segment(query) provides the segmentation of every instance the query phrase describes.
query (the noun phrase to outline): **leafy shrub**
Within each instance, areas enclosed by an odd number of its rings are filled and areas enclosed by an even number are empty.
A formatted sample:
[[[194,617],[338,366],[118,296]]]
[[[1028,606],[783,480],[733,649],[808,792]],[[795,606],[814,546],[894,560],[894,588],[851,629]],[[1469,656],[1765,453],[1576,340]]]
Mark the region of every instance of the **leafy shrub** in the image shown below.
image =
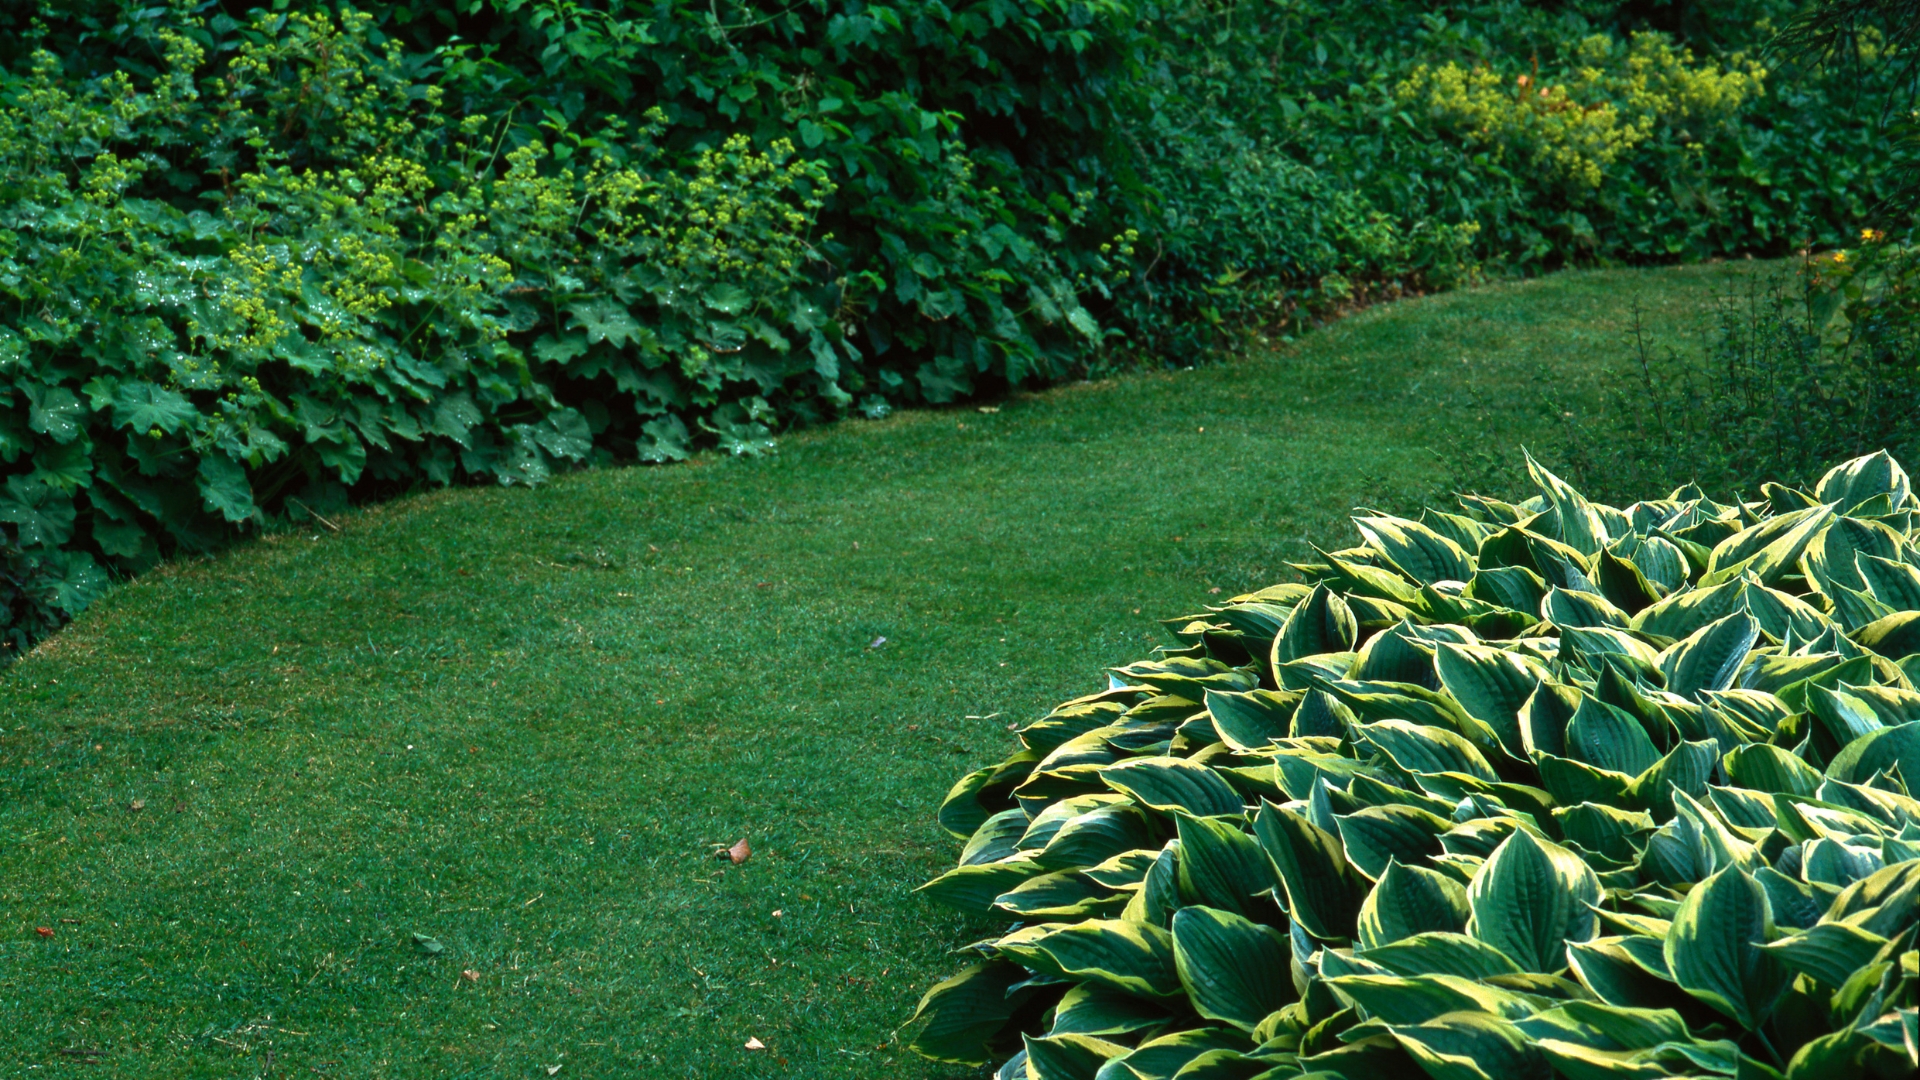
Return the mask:
[[[618,0],[589,8],[566,0],[477,0],[469,5],[370,3],[384,31],[444,65],[447,92],[460,95],[466,111],[511,118],[509,139],[543,136],[550,142],[599,139],[599,116],[660,110],[663,144],[673,155],[715,148],[740,135],[763,148],[785,139],[824,170],[834,189],[823,197],[816,251],[858,352],[842,358],[839,386],[872,412],[903,403],[941,402],[1011,384],[1057,379],[1072,371],[1103,335],[1085,306],[1106,291],[1127,260],[1126,220],[1098,204],[1121,202],[1110,151],[1114,102],[1142,39],[1130,0],[915,0],[889,5],[810,0],[797,4],[764,0]],[[837,418],[850,401],[798,391],[773,410],[785,420]]]
[[[1915,1069],[1920,808],[1905,779],[1920,766],[1920,565],[1911,530],[1920,505],[1901,467],[1883,452],[1832,468],[1810,491],[1774,485],[1766,502],[1716,504],[1691,487],[1619,509],[1593,502],[1529,461],[1540,494],[1518,504],[1465,496],[1463,513],[1356,517],[1364,543],[1299,566],[1307,582],[1274,586],[1169,624],[1184,646],[1115,670],[1107,689],[1066,703],[1020,730],[1017,753],[958,781],[940,809],[940,824],[967,843],[958,866],[922,888],[935,901],[1021,923],[968,948],[978,961],[925,994],[916,1049],[941,1061],[1001,1064],[999,1077],[1203,1078],[1372,1077],[1909,1076]]]
[[[1152,215],[1128,235],[1139,239],[1140,267],[1095,311],[1114,326],[1119,345],[1097,363],[1183,363],[1235,347],[1245,330],[1286,331],[1372,291],[1410,285],[1444,285],[1471,274],[1466,255],[1475,226],[1468,224],[1439,231],[1410,227],[1371,207],[1364,198],[1298,162],[1279,149],[1228,129],[1202,135],[1149,129],[1137,134],[1135,165],[1154,199]]]
[[[703,2],[585,15],[563,5],[509,2],[461,7],[487,45],[462,44],[452,7],[319,8],[235,18],[105,1],[0,12],[10,66],[0,76],[0,386],[0,519],[31,626],[53,625],[101,590],[110,571],[136,571],[173,550],[203,550],[262,522],[424,482],[537,482],[555,467],[588,460],[677,460],[696,444],[759,453],[776,427],[1061,375],[1102,332],[1082,302],[1108,288],[1132,253],[1125,233],[1084,232],[1104,176],[1099,160],[1107,69],[1124,64],[1125,23],[1116,5],[979,4],[937,31],[924,15],[883,8],[829,20]]]
[[[1441,279],[1475,267],[1501,274],[1602,259],[1638,262],[1742,253],[1782,255],[1807,245],[1846,243],[1865,225],[1895,229],[1910,216],[1884,207],[1915,160],[1915,144],[1887,137],[1883,102],[1904,72],[1904,57],[1867,34],[1855,61],[1780,61],[1763,78],[1752,62],[1794,5],[1764,0],[1664,19],[1662,5],[1533,4],[1504,0],[1439,5],[1316,0],[1298,5],[1170,3],[1157,35],[1164,42],[1145,81],[1156,89],[1153,105],[1199,128],[1227,124],[1259,136],[1298,162],[1350,191],[1404,233],[1476,226],[1463,261],[1439,267]]]
[[[1694,479],[1718,491],[1749,487],[1758,475],[1801,485],[1817,477],[1824,462],[1881,448],[1909,459],[1920,447],[1920,315],[1914,287],[1920,268],[1912,248],[1881,241],[1808,259],[1793,277],[1725,298],[1703,356],[1658,348],[1636,328],[1633,357],[1604,371],[1602,400],[1584,415],[1575,403],[1551,402],[1549,408],[1575,418],[1568,426],[1567,464],[1584,487],[1604,497]]]
[[[306,512],[341,500],[347,487],[479,478],[532,483],[562,464],[616,451],[657,459],[685,456],[692,421],[739,450],[766,440],[769,396],[803,387],[844,400],[835,365],[848,352],[830,288],[816,280],[810,233],[831,182],[782,142],[757,151],[742,137],[696,156],[689,173],[655,167],[659,120],[632,132],[616,123],[559,169],[538,141],[510,149],[478,137],[484,116],[457,123],[438,113],[437,85],[417,82],[396,50],[372,49],[361,16],[261,16],[222,76],[203,75],[204,51],[187,35],[160,30],[168,68],[143,84],[122,73],[74,86],[45,52],[10,85],[0,115],[0,370],[8,407],[0,416],[0,516],[29,571],[23,597],[40,597],[55,613],[75,610],[105,582],[103,567],[137,571],[173,549],[204,550],[272,512]],[[139,194],[161,173],[234,161],[235,145],[249,150],[211,213]],[[297,166],[327,156],[353,160],[327,168]]]
[[[1576,188],[1599,189],[1609,167],[1661,130],[1684,131],[1697,145],[1708,133],[1724,129],[1746,101],[1759,93],[1765,74],[1756,63],[1726,70],[1696,65],[1691,53],[1654,34],[1639,34],[1622,46],[1608,35],[1589,35],[1573,50],[1571,78],[1567,84],[1548,83],[1524,73],[1509,78],[1486,67],[1466,68],[1452,61],[1439,66],[1418,65],[1394,88],[1395,99],[1426,114],[1433,122],[1502,157],[1509,154]]]

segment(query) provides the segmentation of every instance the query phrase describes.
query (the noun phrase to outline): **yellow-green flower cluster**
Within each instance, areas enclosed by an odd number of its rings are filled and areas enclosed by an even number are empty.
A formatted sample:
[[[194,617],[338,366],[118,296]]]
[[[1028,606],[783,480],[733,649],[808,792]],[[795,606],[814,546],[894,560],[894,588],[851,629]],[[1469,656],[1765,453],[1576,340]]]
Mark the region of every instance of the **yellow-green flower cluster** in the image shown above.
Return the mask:
[[[1745,102],[1763,92],[1765,69],[1736,56],[1725,66],[1699,61],[1658,33],[1635,34],[1624,48],[1607,35],[1587,37],[1576,50],[1574,69],[1564,83],[1546,83],[1530,73],[1510,73],[1483,66],[1470,68],[1451,62],[1439,66],[1419,65],[1394,90],[1402,105],[1421,107],[1433,121],[1458,133],[1469,142],[1543,169],[1576,188],[1599,188],[1610,165],[1663,128],[1677,133],[1690,150],[1698,150],[1705,129],[1729,120]]]

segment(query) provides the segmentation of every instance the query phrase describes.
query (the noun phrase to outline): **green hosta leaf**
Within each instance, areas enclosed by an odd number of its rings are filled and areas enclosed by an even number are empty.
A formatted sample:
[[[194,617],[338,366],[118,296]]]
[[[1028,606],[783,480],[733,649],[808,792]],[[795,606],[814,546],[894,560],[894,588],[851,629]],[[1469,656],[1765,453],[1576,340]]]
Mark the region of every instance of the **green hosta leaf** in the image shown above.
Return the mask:
[[[1548,586],[1532,569],[1521,566],[1480,567],[1468,584],[1463,595],[1483,602],[1495,604],[1517,612],[1538,612]]]
[[[1482,1012],[1454,1012],[1422,1024],[1389,1027],[1395,1038],[1434,1080],[1551,1080],[1553,1071],[1544,1055],[1510,1021]]]
[[[1017,845],[1020,850],[1032,853],[1045,848],[1071,820],[1090,811],[1127,802],[1125,795],[1105,792],[1086,792],[1057,800],[1047,805],[1034,816]]]
[[[1827,804],[1855,811],[1873,818],[1891,827],[1904,830],[1908,826],[1920,827],[1920,801],[1906,795],[1867,785],[1855,785],[1829,778],[1820,784],[1814,796]]]
[[[1845,923],[1823,923],[1797,934],[1759,946],[1789,970],[1807,975],[1830,988],[1838,989],[1857,971],[1872,961],[1888,939]]]
[[[1636,776],[1660,761],[1661,755],[1640,723],[1625,711],[1591,698],[1585,698],[1567,726],[1565,737],[1567,756],[1596,768]]]
[[[1812,712],[1821,720],[1838,745],[1843,746],[1888,726],[1871,704],[1855,695],[1815,684],[1807,686],[1806,701]]]
[[[1001,939],[996,946],[1002,953],[1037,972],[1093,982],[1112,989],[1157,998],[1168,998],[1182,993],[1175,966],[1172,937],[1159,927],[1125,920],[1090,920],[1063,926],[1046,925],[1027,928]]]
[[[1590,905],[1600,901],[1600,885],[1593,871],[1571,851],[1518,829],[1499,845],[1475,876],[1468,890],[1473,935],[1501,950],[1525,970],[1551,974],[1566,967],[1566,944],[1594,937],[1595,921]]]
[[[993,815],[980,825],[968,840],[960,859],[962,866],[995,862],[1014,854],[1022,837],[1030,822],[1024,811],[1016,808]]]
[[[1124,1056],[1130,1048],[1086,1034],[1064,1033],[1045,1037],[1023,1036],[1027,1059],[1027,1075],[1035,1080],[1093,1080],[1100,1067],[1111,1059]]]
[[[1654,584],[1666,593],[1670,593],[1686,584],[1689,574],[1688,559],[1678,546],[1660,536],[1646,537],[1634,550],[1630,559],[1648,581]]]
[[[1407,772],[1422,773],[1459,772],[1490,782],[1498,779],[1490,765],[1472,743],[1452,731],[1410,723],[1402,720],[1385,720],[1377,723],[1359,725],[1358,730],[1362,737],[1388,754],[1397,766]]]
[[[1531,1037],[1555,1039],[1597,1049],[1614,1050],[1650,1049],[1665,1043],[1686,1040],[1690,1037],[1684,1019],[1674,1010],[1623,1007],[1591,1001],[1573,1000],[1515,1023]]]
[[[1453,822],[1414,806],[1380,806],[1365,808],[1340,818],[1339,834],[1350,863],[1363,874],[1376,880],[1386,873],[1391,860],[1412,866],[1443,850],[1439,837],[1453,826]],[[1455,927],[1431,927],[1427,929],[1459,929]]]
[[[1338,839],[1294,812],[1263,801],[1255,819],[1255,834],[1285,886],[1288,899],[1287,910],[1312,936],[1323,941],[1348,940],[1354,936],[1358,911],[1369,890],[1367,882],[1346,861]]]
[[[1585,696],[1578,689],[1550,682],[1542,682],[1522,706],[1519,717],[1525,748],[1529,755],[1540,753],[1562,756],[1566,755],[1565,732]]]
[[[1837,585],[1857,590],[1867,588],[1867,582],[1859,569],[1861,557],[1877,557],[1883,560],[1899,560],[1902,544],[1901,535],[1884,524],[1840,516],[1822,533],[1809,544],[1805,556],[1806,570],[1823,592],[1832,593]]]
[[[1233,913],[1199,905],[1182,908],[1173,918],[1172,933],[1178,975],[1197,1013],[1251,1032],[1263,1018],[1296,997],[1289,973],[1289,948],[1284,934]]]
[[[1910,482],[1906,473],[1892,457],[1883,450],[1835,466],[1824,475],[1816,487],[1815,496],[1823,502],[1837,504],[1843,509],[1849,509],[1878,495],[1887,495],[1895,509],[1907,504],[1912,498]]]
[[[1427,931],[1369,950],[1364,954],[1367,961],[1394,974],[1406,976],[1442,974],[1477,980],[1522,974],[1513,960],[1495,947],[1466,934],[1443,931]]]
[[[1208,689],[1205,693],[1205,705],[1216,732],[1227,746],[1237,751],[1258,749],[1290,736],[1292,720],[1302,698],[1301,694],[1260,690],[1237,692]]]
[[[1666,1080],[1674,1075],[1668,1068],[1656,1062],[1641,1060],[1645,1055],[1637,1051],[1604,1049],[1556,1038],[1532,1036],[1530,1029],[1528,1034],[1536,1040],[1534,1044],[1554,1068],[1557,1074],[1573,1080]]]
[[[1603,769],[1570,759],[1539,753],[1534,756],[1541,782],[1557,804],[1574,805],[1587,802],[1606,803],[1629,801],[1625,798],[1635,785],[1635,778],[1626,774]]]
[[[917,1053],[936,1061],[960,1065],[984,1065],[994,1058],[990,1045],[1014,1015],[1026,994],[1009,990],[1029,975],[1015,964],[991,961],[973,965],[933,987],[923,996],[910,1023],[925,1018],[926,1024],[909,1044]]]
[[[1702,627],[1669,650],[1662,659],[1661,666],[1666,675],[1668,690],[1685,697],[1698,697],[1702,692],[1725,690],[1731,685],[1758,638],[1760,625],[1746,612],[1741,611]]]
[[[1374,634],[1359,651],[1348,677],[1362,681],[1385,681],[1418,684],[1430,689],[1438,688],[1438,681],[1433,672],[1432,643],[1426,636],[1429,631],[1402,620],[1380,633]]]
[[[1632,671],[1651,673],[1658,671],[1659,652],[1629,632],[1610,627],[1560,627],[1561,658],[1580,660],[1590,670],[1599,673],[1609,656],[1624,657]]]
[[[1728,829],[1716,814],[1691,795],[1675,790],[1672,797],[1677,819],[1688,819],[1698,832],[1701,843],[1711,857],[1711,866],[1716,869],[1730,865],[1738,866],[1750,873],[1763,864],[1755,848]]]
[[[1356,658],[1353,652],[1316,654],[1274,667],[1274,679],[1284,692],[1308,692],[1321,685],[1324,680],[1336,679],[1351,670]]]
[[[1595,578],[1602,595],[1618,608],[1630,616],[1662,598],[1671,588],[1658,587],[1648,579],[1634,562],[1604,550],[1596,557]]]
[[[1352,612],[1342,599],[1323,584],[1293,608],[1273,645],[1272,662],[1275,666],[1307,656],[1351,650],[1357,639],[1358,627]]]
[[[1574,806],[1553,809],[1553,818],[1559,822],[1564,838],[1589,851],[1624,861],[1632,859],[1635,854],[1634,839],[1654,830],[1655,824],[1650,815],[1593,802],[1582,802]]]
[[[1784,671],[1774,668],[1773,673],[1781,678],[1797,675],[1803,676],[1771,690],[1784,706],[1799,712],[1809,711],[1808,692],[1812,686],[1832,687],[1844,683],[1857,685],[1872,681],[1875,670],[1871,657],[1861,655],[1836,663],[1834,652],[1822,655],[1794,658],[1811,662],[1798,670]],[[1768,689],[1760,678],[1746,680],[1756,689]],[[1757,673],[1772,666],[1758,663],[1752,669]]]
[[[1794,1055],[1787,1071],[1790,1080],[1853,1080],[1864,1077],[1898,1076],[1902,1067],[1914,1069],[1913,1056],[1883,1045],[1864,1032],[1852,1028],[1820,1035],[1802,1045]]]
[[[1887,937],[1900,933],[1911,925],[1915,908],[1920,906],[1920,862],[1907,862],[1886,867],[1846,887],[1832,901],[1821,922],[1849,921],[1859,928]]]
[[[1586,627],[1627,627],[1631,617],[1598,593],[1556,586],[1549,589],[1540,606],[1540,615],[1557,626]]]
[[[1365,597],[1372,597],[1403,605],[1411,605],[1420,603],[1420,589],[1394,571],[1348,560],[1316,548],[1335,582],[1339,584],[1343,592]]]
[[[1180,846],[1179,878],[1184,892],[1202,904],[1249,916],[1265,913],[1271,906],[1257,899],[1280,884],[1258,842],[1242,830],[1242,818],[1196,818],[1182,814],[1178,820]]]
[[[1480,1012],[1516,1020],[1532,1014],[1536,1010],[1533,1001],[1522,995],[1451,975],[1424,975],[1413,977],[1370,975],[1350,975],[1330,979],[1329,984],[1342,995],[1351,999],[1374,1018],[1389,1024],[1421,1024],[1452,1012]]]
[[[1785,974],[1776,960],[1760,948],[1772,937],[1773,923],[1766,891],[1749,875],[1734,867],[1721,870],[1692,888],[1674,918],[1664,946],[1664,956],[1675,981],[1695,997],[1751,1029],[1764,1021],[1787,982]]]
[[[1471,730],[1480,725],[1465,713],[1450,696],[1419,685],[1378,681],[1319,680],[1315,686],[1337,699],[1361,719],[1370,721],[1399,720],[1456,731]],[[1492,746],[1490,730],[1487,745]]]
[[[1770,584],[1796,563],[1819,531],[1827,526],[1833,512],[1831,507],[1823,505],[1766,519],[1729,537],[1714,548],[1700,586],[1713,586],[1740,574],[1753,575],[1763,584]]]
[[[1744,594],[1748,583],[1742,579],[1735,579],[1711,587],[1691,589],[1675,593],[1635,615],[1627,628],[1643,635],[1672,640],[1683,639],[1710,623],[1727,617],[1744,608]]]
[[[1804,847],[1802,877],[1811,884],[1823,884],[1841,888],[1865,878],[1885,865],[1879,851],[1844,844],[1830,836],[1808,844]]]
[[[1672,811],[1672,792],[1678,790],[1697,798],[1706,797],[1707,781],[1719,756],[1717,744],[1710,740],[1682,742],[1653,766],[1634,779],[1626,794],[1633,806],[1651,811],[1657,820],[1664,818]]]
[[[1235,1029],[1211,1027],[1182,1031],[1152,1039],[1142,1044],[1120,1061],[1125,1070],[1100,1080],[1169,1080],[1187,1066],[1211,1051],[1246,1049],[1247,1035]]]
[[[1358,941],[1362,948],[1372,950],[1427,932],[1464,932],[1470,912],[1465,888],[1448,876],[1433,870],[1407,866],[1396,861],[1389,864],[1362,905],[1358,918]]]
[[[1111,805],[1098,807],[1067,819],[1033,859],[1050,870],[1075,869],[1097,864],[1115,855],[1136,849],[1152,841],[1153,831],[1142,812],[1130,805]]]
[[[1725,771],[1738,785],[1769,793],[1785,793],[1811,797],[1821,782],[1820,772],[1782,748],[1765,744],[1740,747],[1728,753],[1723,760]]]
[[[1790,636],[1803,640],[1813,638],[1836,624],[1826,615],[1801,599],[1780,591],[1760,586],[1750,586],[1743,595],[1746,608],[1759,624],[1762,631],[1770,640],[1784,641]]]
[[[1045,868],[1030,860],[1022,860],[957,867],[920,886],[917,891],[942,904],[973,915],[983,915],[989,913],[997,899],[1024,881],[1045,873]]]
[[[1846,744],[1827,766],[1826,776],[1844,783],[1862,784],[1877,773],[1898,768],[1904,776],[1920,777],[1920,724],[1906,724],[1877,730]]]
[[[1529,454],[1525,458],[1531,477],[1550,506],[1558,538],[1587,557],[1596,554],[1610,539],[1605,520],[1581,494],[1538,464]]]
[[[1047,1034],[1054,1036],[1066,1034],[1103,1035],[1124,1035],[1161,1026],[1171,1018],[1166,1010],[1149,1000],[1093,984],[1081,983],[1069,989],[1056,1007],[1054,1023]]]
[[[1181,758],[1152,757],[1130,759],[1101,770],[1100,779],[1108,786],[1146,807],[1165,813],[1182,812],[1198,817],[1213,817],[1245,812],[1245,802],[1213,769]]]
[[[1122,917],[1131,921],[1147,923],[1164,928],[1170,925],[1171,916],[1180,905],[1178,878],[1179,846],[1177,839],[1169,842],[1157,854]]]
[[[1633,939],[1606,937],[1571,945],[1567,951],[1571,968],[1580,981],[1606,1003],[1622,1007],[1664,1007],[1674,1003],[1689,1001],[1664,972],[1664,959],[1659,960],[1660,974],[1649,972],[1622,943]],[[1659,959],[1659,943],[1654,941],[1654,958]]]
[[[968,839],[993,812],[980,802],[980,796],[990,784],[1004,782],[1009,789],[1018,777],[1023,777],[1042,758],[1039,753],[1028,750],[996,766],[989,766],[967,774],[955,783],[944,798],[936,817],[937,823],[952,836],[962,840]]]
[[[1854,631],[1895,614],[1893,609],[1861,590],[1836,583],[1829,586],[1829,597],[1833,604],[1833,614],[1839,625],[1848,631]]]
[[[994,906],[998,911],[1020,917],[1060,920],[1118,916],[1130,898],[1105,889],[1079,874],[1059,871],[1029,878],[995,899]]]
[[[1858,559],[1856,567],[1869,594],[1893,610],[1920,610],[1920,570],[1909,564],[1863,554]]]
[[[1465,581],[1473,575],[1474,569],[1471,558],[1457,543],[1420,523],[1388,516],[1354,518],[1356,524],[1368,544],[1395,569],[1414,581],[1429,585],[1441,581]]]
[[[1489,726],[1509,754],[1517,758],[1525,755],[1526,749],[1520,728],[1519,711],[1547,675],[1545,666],[1524,656],[1484,646],[1437,644],[1433,663],[1443,686],[1467,714]]]
[[[1897,660],[1920,652],[1920,611],[1902,611],[1877,620],[1853,632],[1851,636],[1855,642],[1891,660]]]

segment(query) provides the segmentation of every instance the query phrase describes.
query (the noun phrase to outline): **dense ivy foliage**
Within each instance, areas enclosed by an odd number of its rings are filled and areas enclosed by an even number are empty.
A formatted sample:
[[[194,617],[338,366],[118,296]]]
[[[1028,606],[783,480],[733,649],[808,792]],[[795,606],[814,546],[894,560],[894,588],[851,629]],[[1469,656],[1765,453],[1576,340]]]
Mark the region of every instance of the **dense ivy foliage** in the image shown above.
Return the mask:
[[[1018,924],[966,948],[976,962],[925,994],[915,1047],[940,1061],[999,1064],[1002,1080],[1283,1080],[1428,1075],[1438,1080],[1679,1077],[1904,1077],[1920,1068],[1920,805],[1905,779],[1920,768],[1920,555],[1913,544],[1920,505],[1901,466],[1883,452],[1832,468],[1809,490],[1768,484],[1763,501],[1717,504],[1692,487],[1621,509],[1593,502],[1529,461],[1539,493],[1521,504],[1464,496],[1461,512],[1356,517],[1363,544],[1299,566],[1305,582],[1273,586],[1168,624],[1184,645],[1114,670],[1108,686],[1022,727],[1013,756],[961,778],[942,805],[940,824],[966,843],[958,867],[923,887],[933,900]]]

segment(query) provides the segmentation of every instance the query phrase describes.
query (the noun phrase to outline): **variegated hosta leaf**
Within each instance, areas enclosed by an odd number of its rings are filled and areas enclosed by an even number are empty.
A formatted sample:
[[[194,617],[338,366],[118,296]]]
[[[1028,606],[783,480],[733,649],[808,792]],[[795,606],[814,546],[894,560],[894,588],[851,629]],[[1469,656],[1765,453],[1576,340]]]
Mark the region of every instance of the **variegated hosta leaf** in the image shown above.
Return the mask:
[[[1811,493],[1767,484],[1768,503],[1718,504],[1691,486],[1626,508],[1601,506],[1529,458],[1538,494],[1518,502],[1463,496],[1463,513],[1356,516],[1362,542],[1298,565],[1303,577],[1167,623],[1181,644],[1113,671],[1107,686],[1022,727],[1012,754],[957,781],[940,808],[940,826],[966,841],[957,867],[922,887],[929,897],[974,915],[1021,922],[965,949],[976,962],[923,998],[915,1049],[952,1064],[1001,1063],[997,1076],[1109,1080],[1459,1078],[1870,1077],[1920,1074],[1920,776],[1920,505],[1901,466],[1882,453],[1835,467]]]

